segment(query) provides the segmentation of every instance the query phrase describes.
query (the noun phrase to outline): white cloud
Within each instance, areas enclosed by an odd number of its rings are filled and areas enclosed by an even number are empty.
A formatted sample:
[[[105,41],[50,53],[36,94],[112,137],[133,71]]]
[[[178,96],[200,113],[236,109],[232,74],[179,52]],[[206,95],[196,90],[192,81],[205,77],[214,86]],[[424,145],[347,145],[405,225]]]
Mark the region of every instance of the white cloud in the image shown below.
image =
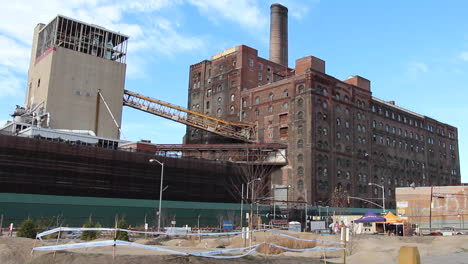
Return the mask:
[[[15,74],[8,69],[3,67],[0,67],[0,97],[17,96],[24,96],[24,77],[21,77],[17,74]]]
[[[255,1],[243,0],[219,0],[215,1],[207,0],[188,0],[189,3],[195,6],[205,15],[214,22],[217,23],[218,18],[222,18],[239,24],[243,27],[252,30],[262,29],[268,25],[269,17],[261,13],[260,10]]]
[[[421,62],[413,62],[409,64],[408,71],[412,74],[425,73],[429,71],[428,67],[425,63]]]
[[[154,19],[154,15],[161,9],[171,7],[182,2],[178,0],[139,0],[122,2],[115,0],[72,0],[68,1],[54,0],[35,1],[31,0],[17,0],[4,3],[0,12],[0,46],[9,48],[0,50],[0,64],[13,71],[26,73],[29,61],[33,30],[38,23],[48,23],[58,14],[78,19],[87,23],[99,25],[111,30],[121,32],[131,37],[128,47],[129,57],[128,62],[136,62],[140,65],[129,65],[129,73],[131,77],[139,77],[144,76],[144,65],[149,64],[153,56],[171,56],[176,53],[190,51],[201,48],[205,43],[198,37],[184,35],[178,27],[175,21],[162,18]]]
[[[468,51],[463,51],[465,52],[461,52],[459,56],[460,59],[464,61],[468,61]]]
[[[14,70],[18,72],[26,72],[28,68],[30,53],[30,48],[20,43],[13,39],[0,35],[0,47],[2,47],[0,50],[0,65],[7,67]]]

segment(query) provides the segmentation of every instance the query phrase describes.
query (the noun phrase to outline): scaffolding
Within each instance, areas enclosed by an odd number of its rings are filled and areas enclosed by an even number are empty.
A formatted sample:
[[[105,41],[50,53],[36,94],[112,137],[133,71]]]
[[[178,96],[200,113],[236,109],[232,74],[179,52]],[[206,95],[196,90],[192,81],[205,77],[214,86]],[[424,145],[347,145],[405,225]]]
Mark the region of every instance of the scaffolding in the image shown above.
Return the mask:
[[[59,15],[39,31],[36,59],[47,52],[51,48],[61,47],[109,60],[125,63],[126,59],[127,42],[128,36],[108,30],[99,26],[86,23]]]
[[[247,142],[254,143],[256,140],[256,126],[252,124],[231,122],[196,112],[168,103],[125,90],[124,93],[123,104],[131,107],[187,125],[223,136]]]

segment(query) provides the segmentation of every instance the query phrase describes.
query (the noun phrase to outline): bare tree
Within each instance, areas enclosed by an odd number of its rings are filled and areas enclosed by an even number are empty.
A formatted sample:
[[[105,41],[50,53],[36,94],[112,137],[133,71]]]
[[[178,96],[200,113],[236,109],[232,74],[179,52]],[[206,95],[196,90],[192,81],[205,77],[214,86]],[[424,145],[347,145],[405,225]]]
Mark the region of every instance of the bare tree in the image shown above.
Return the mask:
[[[340,214],[344,213],[344,208],[349,206],[348,205],[348,194],[341,186],[337,186],[334,190],[329,201],[329,205],[339,211],[335,213]]]
[[[245,155],[244,161],[237,161],[236,164],[238,178],[230,178],[229,190],[234,196],[239,198],[245,202],[250,204],[249,228],[252,229],[252,224],[253,204],[269,193],[271,182],[270,176],[275,167],[274,165],[269,165],[267,160],[268,156],[262,151],[258,149],[247,149]],[[243,188],[243,197],[242,194],[242,186]]]

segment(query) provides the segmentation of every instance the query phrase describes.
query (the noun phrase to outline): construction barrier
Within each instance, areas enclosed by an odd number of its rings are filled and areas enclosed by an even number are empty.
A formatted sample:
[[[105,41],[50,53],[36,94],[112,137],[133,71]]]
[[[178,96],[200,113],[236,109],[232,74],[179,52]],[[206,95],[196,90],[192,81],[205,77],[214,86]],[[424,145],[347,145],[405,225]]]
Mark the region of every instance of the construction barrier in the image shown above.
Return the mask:
[[[118,240],[106,240],[104,241],[88,242],[72,244],[68,244],[48,246],[35,247],[32,249],[32,253],[35,251],[51,251],[75,249],[108,246],[122,245],[164,252],[171,254],[178,255],[195,256],[222,259],[230,259],[243,257],[249,255],[258,250],[261,245],[267,245],[270,247],[274,247],[289,251],[301,252],[312,251],[338,251],[343,250],[343,248],[333,247],[318,247],[299,249],[285,247],[272,243],[267,243],[265,242],[248,247],[227,249],[203,252],[188,253],[180,251],[147,245],[143,245],[137,243]],[[124,229],[112,228],[57,228],[37,234],[37,238],[41,239],[42,237],[56,232],[69,231],[119,231],[152,234],[166,234],[162,232],[143,232]],[[345,244],[343,243],[334,241],[302,239],[292,236],[287,235],[271,230],[255,230],[254,232],[263,231],[301,241],[315,241],[334,244]],[[241,234],[247,232],[233,232],[229,233],[215,233],[217,235],[224,235]],[[238,252],[242,252],[243,251],[248,251],[239,255],[221,255],[224,254]],[[193,235],[212,235],[213,233],[202,233],[200,234],[190,234]]]

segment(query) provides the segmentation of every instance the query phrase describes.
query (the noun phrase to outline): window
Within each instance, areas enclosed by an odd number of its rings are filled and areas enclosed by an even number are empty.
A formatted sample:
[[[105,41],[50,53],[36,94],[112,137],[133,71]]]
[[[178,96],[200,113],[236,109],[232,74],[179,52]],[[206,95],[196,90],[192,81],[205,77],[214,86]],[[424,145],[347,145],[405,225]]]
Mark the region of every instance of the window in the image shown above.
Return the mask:
[[[304,168],[302,167],[298,167],[297,171],[297,175],[300,177],[303,177],[304,175]]]
[[[231,81],[231,88],[235,88],[236,86],[236,82],[235,81]]]
[[[230,108],[230,113],[233,114],[234,114],[235,110],[234,106],[231,105]]]
[[[269,95],[269,100],[272,101],[274,100],[274,95],[275,94],[271,93]]]
[[[299,85],[298,88],[298,93],[303,93],[305,89],[304,86],[305,85]]]
[[[37,83],[37,87],[40,87],[40,78],[39,78]]]
[[[289,95],[288,90],[287,89],[283,91],[283,95],[284,97],[288,97]]]
[[[303,106],[304,100],[301,98],[299,98],[297,102],[298,106],[301,107]]]
[[[376,124],[377,124],[375,120],[373,120],[372,123],[372,127],[375,128],[376,128]]]
[[[301,180],[299,180],[297,184],[298,186],[299,191],[302,191],[304,187],[304,182]]]
[[[287,138],[288,136],[288,127],[282,127],[279,129],[280,135],[280,137],[283,138]]]
[[[212,93],[212,89],[210,87],[207,91],[207,97],[210,97]]]
[[[254,65],[254,60],[251,58],[249,58],[249,67],[253,67]]]
[[[247,100],[244,98],[242,98],[242,107],[247,107]]]
[[[303,162],[303,154],[298,154],[297,157],[297,162]]]
[[[217,111],[217,116],[220,117],[222,113],[221,108],[218,108]]]
[[[328,105],[327,102],[323,101],[322,105],[323,109],[327,109]]]
[[[297,113],[297,118],[298,120],[302,120],[303,118],[303,112],[301,111]]]
[[[340,100],[340,94],[339,93],[335,93],[335,98],[336,100]]]
[[[256,96],[254,100],[255,100],[255,104],[259,104],[260,102],[260,100],[259,96]]]
[[[217,98],[218,104],[218,105],[221,104],[222,100],[222,98],[220,97]]]
[[[322,91],[322,95],[327,96],[328,94],[328,90],[325,88],[323,88]]]
[[[206,103],[206,109],[210,109],[210,103],[208,100]]]
[[[344,102],[349,103],[349,98],[346,94],[344,97]]]
[[[341,121],[340,118],[338,118],[337,117],[336,122],[339,127],[341,125]]]
[[[299,134],[303,134],[303,125],[299,125],[297,129],[297,133]]]
[[[283,110],[288,110],[288,104],[286,101],[283,105]]]
[[[273,112],[273,107],[271,104],[268,108],[268,112],[271,113]]]
[[[247,114],[244,110],[242,113],[242,118],[246,118],[247,116]]]
[[[231,102],[233,102],[235,101],[235,95],[233,94],[231,94],[231,100],[230,98]]]
[[[258,75],[258,79],[260,82],[263,78],[263,76],[261,72],[259,72]]]
[[[259,110],[257,107],[255,110],[255,115],[258,116],[259,116],[260,111]]]
[[[349,125],[349,121],[345,121],[345,127],[348,128],[349,128],[350,124]]]
[[[303,147],[303,140],[298,140],[297,143],[297,148],[299,148],[299,149]]]

